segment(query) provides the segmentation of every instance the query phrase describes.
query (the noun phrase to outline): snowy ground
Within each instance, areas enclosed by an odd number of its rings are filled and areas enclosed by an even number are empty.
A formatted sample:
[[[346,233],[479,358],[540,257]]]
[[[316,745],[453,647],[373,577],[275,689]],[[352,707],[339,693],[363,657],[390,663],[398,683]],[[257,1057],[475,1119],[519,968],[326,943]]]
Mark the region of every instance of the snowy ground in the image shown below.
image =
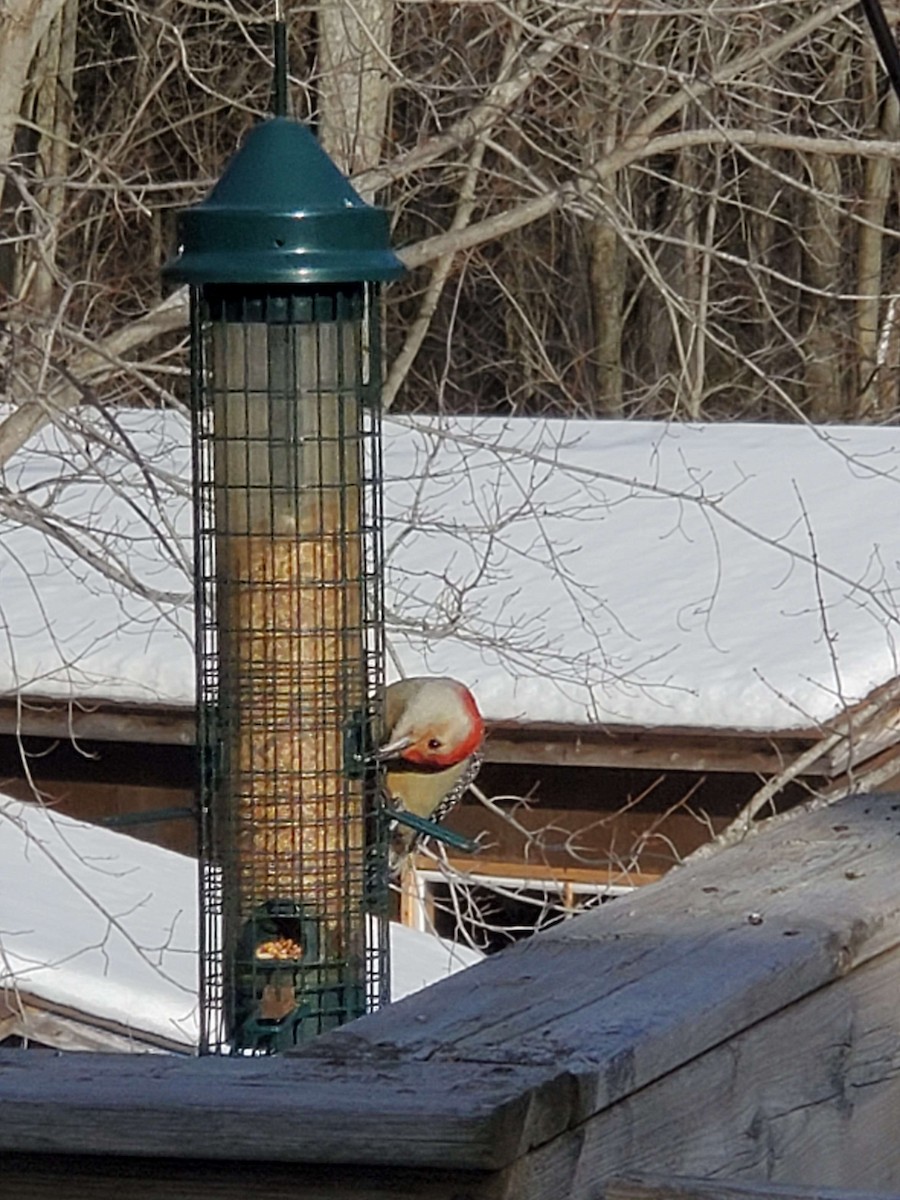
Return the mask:
[[[393,670],[457,674],[472,684],[487,715],[497,719],[778,730],[822,723],[897,674],[900,570],[894,539],[900,520],[900,433],[896,429],[757,425],[676,426],[646,423],[456,419],[445,425],[436,420],[389,420],[385,432],[389,631]],[[0,691],[191,704],[193,691],[188,563],[190,552],[189,459],[185,422],[175,413],[127,412],[116,417],[143,466],[96,414],[77,416],[92,428],[91,438],[44,433],[12,461],[0,480]],[[120,449],[98,445],[97,431]]]
[[[153,1034],[191,1047],[197,1040],[197,864],[191,858],[0,795],[0,990],[27,992],[48,1002],[116,1023],[136,1035]],[[434,936],[391,924],[392,997],[396,1000],[481,959],[481,953]]]

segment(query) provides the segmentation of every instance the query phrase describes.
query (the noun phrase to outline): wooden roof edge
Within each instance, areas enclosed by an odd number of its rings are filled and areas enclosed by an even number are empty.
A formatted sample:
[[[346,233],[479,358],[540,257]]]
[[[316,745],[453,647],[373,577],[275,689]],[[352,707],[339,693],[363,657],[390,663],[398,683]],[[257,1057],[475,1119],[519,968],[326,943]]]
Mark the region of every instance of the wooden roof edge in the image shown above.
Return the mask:
[[[515,719],[488,719],[486,723],[490,734],[515,738],[540,737],[574,739],[583,738],[612,740],[636,736],[685,737],[718,737],[724,735],[748,740],[767,739],[781,736],[811,741],[822,735],[821,731],[813,726],[791,727],[781,729],[763,730],[723,726],[659,725],[630,724],[622,722],[599,722],[592,724],[580,724],[572,722],[540,722]]]
[[[656,886],[556,927],[358,1022],[322,1037],[301,1052],[270,1059],[84,1055],[22,1059],[23,1052],[0,1053],[0,1149],[48,1153],[103,1153],[449,1169],[498,1171],[600,1112],[832,984],[900,944],[900,899],[895,884],[900,796],[852,796],[827,809],[799,816],[786,843],[777,828],[668,875]],[[259,1136],[274,1120],[278,1136]]]
[[[98,740],[121,740],[119,730],[131,732],[126,723],[133,720],[136,729],[143,722],[189,728],[192,738],[195,727],[195,707],[189,703],[127,701],[100,697],[66,698],[34,692],[0,694],[0,733],[19,733],[25,736],[38,736],[51,727],[58,734],[94,737]],[[619,723],[580,724],[573,722],[539,722],[514,719],[487,719],[488,737],[511,740],[612,741],[638,736],[651,737],[717,738],[723,735],[750,741],[785,738],[812,742],[822,736],[822,730],[809,726],[769,730],[757,730],[717,726],[655,726]],[[95,732],[104,722],[110,726],[105,739]],[[82,731],[90,726],[90,736]]]
[[[194,745],[196,721],[194,706],[189,704],[123,701],[113,699],[95,698],[68,699],[30,692],[0,695],[0,734],[105,741],[143,742],[157,744]]]
[[[0,977],[0,1011],[11,1014],[22,1013],[26,1021],[28,1010],[35,1010],[99,1033],[109,1034],[124,1046],[129,1043],[136,1048],[136,1052],[151,1050],[192,1057],[196,1052],[195,1047],[188,1042],[137,1028],[124,1022],[94,1014],[76,1006],[62,1003],[7,982]]]
[[[533,722],[509,719],[489,720],[485,755],[487,762],[525,764],[646,767],[654,769],[771,772],[781,770],[791,758],[810,750],[844,722],[851,727],[881,701],[892,712],[899,707],[900,679],[879,686],[825,725],[764,730],[719,726],[655,726],[608,723],[589,725],[558,722]],[[66,699],[28,692],[0,695],[0,734],[105,741],[116,741],[193,746],[195,739],[195,712],[192,704],[123,701],[99,698]],[[812,764],[805,774],[835,776],[900,742],[900,716],[895,723],[883,722],[873,734],[869,724],[856,740],[825,751],[821,760]]]

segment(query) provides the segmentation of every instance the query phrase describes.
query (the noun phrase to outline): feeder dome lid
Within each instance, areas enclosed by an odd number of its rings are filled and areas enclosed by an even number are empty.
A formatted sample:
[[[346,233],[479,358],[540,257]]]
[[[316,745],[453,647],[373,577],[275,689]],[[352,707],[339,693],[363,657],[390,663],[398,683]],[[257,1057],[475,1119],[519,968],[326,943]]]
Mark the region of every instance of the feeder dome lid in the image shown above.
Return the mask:
[[[363,201],[304,124],[284,117],[274,117],[254,127],[207,198],[178,215],[178,253],[162,270],[168,281],[194,284],[306,284],[384,281],[398,278],[406,270],[390,245],[388,213]]]

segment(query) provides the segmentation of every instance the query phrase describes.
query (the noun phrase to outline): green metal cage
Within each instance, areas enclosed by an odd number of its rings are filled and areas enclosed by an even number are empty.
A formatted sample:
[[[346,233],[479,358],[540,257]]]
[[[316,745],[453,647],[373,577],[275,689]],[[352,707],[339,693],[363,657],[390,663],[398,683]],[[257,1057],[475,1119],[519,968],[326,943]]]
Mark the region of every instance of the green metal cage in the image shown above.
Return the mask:
[[[192,343],[196,347],[194,415],[199,731],[201,763],[201,856],[205,865],[202,949],[204,1047],[277,1051],[359,1015],[382,1001],[381,982],[386,979],[386,893],[375,801],[367,782],[365,731],[378,723],[383,680],[381,575],[379,357],[372,285],[256,288],[227,286],[207,287],[194,295]]]
[[[169,278],[191,284],[191,373],[194,482],[201,890],[201,1052],[275,1053],[356,1017],[388,998],[387,848],[370,733],[379,727],[384,684],[382,565],[379,284],[404,269],[388,246],[386,214],[361,202],[303,125],[277,117],[254,130],[207,200],[180,216],[180,254],[165,270]]]

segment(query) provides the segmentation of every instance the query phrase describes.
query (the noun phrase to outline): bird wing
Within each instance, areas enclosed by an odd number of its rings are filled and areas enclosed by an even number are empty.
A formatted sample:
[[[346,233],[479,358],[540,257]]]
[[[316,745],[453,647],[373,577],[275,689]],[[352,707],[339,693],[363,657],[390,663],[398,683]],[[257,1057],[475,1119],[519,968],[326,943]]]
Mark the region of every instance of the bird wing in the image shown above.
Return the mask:
[[[441,822],[460,801],[479,773],[483,760],[483,754],[479,751],[475,751],[464,764],[465,769],[447,793],[432,814],[431,819],[437,823]]]

